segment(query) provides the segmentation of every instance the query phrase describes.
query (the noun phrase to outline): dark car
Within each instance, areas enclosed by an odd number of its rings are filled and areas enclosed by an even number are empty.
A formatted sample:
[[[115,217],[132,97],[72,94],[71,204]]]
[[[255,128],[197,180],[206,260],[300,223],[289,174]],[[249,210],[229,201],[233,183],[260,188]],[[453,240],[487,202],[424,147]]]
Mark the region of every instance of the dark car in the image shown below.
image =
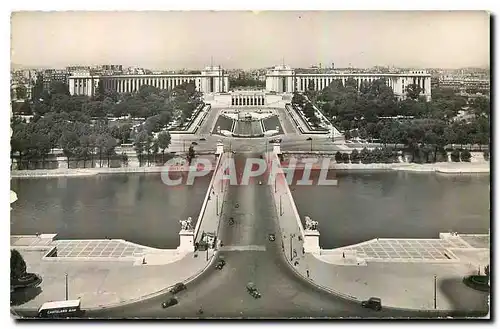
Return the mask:
[[[206,141],[206,138],[201,138],[198,140],[202,141]]]
[[[253,282],[249,282],[246,287],[249,294],[256,299],[261,298],[261,295],[257,289],[254,283]]]
[[[177,285],[176,283],[172,289],[170,289],[170,293],[175,294],[188,288],[184,285],[186,284],[181,283],[177,283]]]
[[[166,301],[162,303],[162,307],[165,308],[169,308],[167,307],[173,306],[179,303],[177,299],[178,298],[171,298]]]
[[[269,234],[269,241],[275,241],[276,237],[275,234]]]
[[[365,301],[362,301],[361,305],[366,308],[369,308],[374,310],[379,311],[382,309],[381,299],[377,297],[372,297]]]
[[[219,269],[220,270],[225,266],[226,262],[224,259],[219,259],[216,264],[216,269]]]

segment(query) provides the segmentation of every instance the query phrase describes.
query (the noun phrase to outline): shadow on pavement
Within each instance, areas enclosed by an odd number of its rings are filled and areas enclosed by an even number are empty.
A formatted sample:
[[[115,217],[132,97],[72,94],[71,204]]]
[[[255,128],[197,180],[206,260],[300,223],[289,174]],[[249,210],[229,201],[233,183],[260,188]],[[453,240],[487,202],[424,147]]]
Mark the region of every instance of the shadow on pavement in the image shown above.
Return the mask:
[[[466,286],[463,282],[463,278],[459,277],[454,278],[447,278],[441,280],[438,288],[445,297],[453,310],[469,314],[470,312],[470,316],[484,316],[488,314],[489,310],[489,293],[478,291]],[[439,308],[440,301],[438,296],[437,304]]]
[[[30,287],[26,288],[18,289],[12,292],[10,298],[11,302],[11,306],[17,306],[22,305],[32,300],[39,295],[42,291],[42,290],[39,286],[37,287]]]

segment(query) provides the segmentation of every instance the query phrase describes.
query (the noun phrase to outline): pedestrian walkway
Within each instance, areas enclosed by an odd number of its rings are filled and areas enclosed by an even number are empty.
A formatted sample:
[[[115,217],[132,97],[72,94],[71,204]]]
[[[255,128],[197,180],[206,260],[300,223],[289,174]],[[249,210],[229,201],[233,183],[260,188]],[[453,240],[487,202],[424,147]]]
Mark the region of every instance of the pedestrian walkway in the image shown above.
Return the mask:
[[[458,262],[459,258],[454,254],[454,249],[469,249],[474,247],[469,244],[461,236],[455,235],[443,235],[442,239],[374,239],[354,245],[330,250],[322,250],[319,259],[330,263],[341,255],[345,258],[346,253],[353,257],[369,262],[373,261],[394,262],[444,262],[453,261]],[[477,234],[476,239],[481,239]],[[469,240],[473,241],[471,237]],[[342,263],[336,262],[340,265]]]
[[[158,249],[140,245],[120,239],[74,240],[54,240],[57,234],[40,234],[42,235],[11,236],[11,247],[20,250],[38,250],[43,251],[42,260],[53,261],[132,261],[139,264],[155,255],[158,264],[160,258],[166,264],[176,261],[185,256],[186,252],[181,252],[175,249]]]
[[[265,246],[255,245],[241,246],[235,245],[227,246],[225,245],[219,248],[220,251],[266,251],[266,247]]]
[[[157,249],[139,245],[123,240],[54,240],[56,234],[42,234],[35,236],[11,236],[11,248],[17,249],[25,259],[27,266],[27,271],[39,274],[43,280],[40,286],[27,296],[25,292],[13,292],[12,298],[20,309],[35,309],[45,302],[65,299],[65,277],[67,272],[70,298],[81,298],[83,309],[107,307],[140,300],[170,287],[177,283],[192,279],[198,275],[208,266],[214,255],[213,251],[189,253],[172,250]]]
[[[421,310],[431,310],[435,309],[442,310],[488,311],[488,293],[480,292],[467,287],[462,281],[465,276],[478,273],[489,261],[489,249],[485,248],[489,243],[489,238],[478,235],[470,236],[453,233],[440,234],[439,239],[375,239],[351,246],[330,250],[319,250],[317,254],[305,253],[304,244],[304,233],[301,222],[294,210],[293,198],[291,199],[287,187],[281,184],[270,186],[275,200],[276,210],[275,220],[279,223],[281,234],[281,245],[284,256],[292,269],[304,279],[314,285],[335,294],[360,302],[374,296],[381,298],[383,306]]]

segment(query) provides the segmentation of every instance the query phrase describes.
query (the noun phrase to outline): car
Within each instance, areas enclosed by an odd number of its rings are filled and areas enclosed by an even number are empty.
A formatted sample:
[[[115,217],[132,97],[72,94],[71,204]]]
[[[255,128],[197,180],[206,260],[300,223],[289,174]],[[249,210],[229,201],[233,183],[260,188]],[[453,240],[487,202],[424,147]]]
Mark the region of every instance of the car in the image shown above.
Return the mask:
[[[198,140],[202,141],[206,141],[206,138],[201,138]]]
[[[254,283],[249,281],[246,287],[249,294],[256,299],[261,298],[261,294],[258,291]]]
[[[383,308],[382,307],[381,299],[377,297],[370,297],[368,300],[362,301],[361,305],[363,306],[361,307],[369,308],[374,310],[379,311]]]
[[[219,269],[220,270],[225,266],[226,262],[224,259],[220,258],[217,262],[216,265],[216,269]]]
[[[187,289],[186,285],[184,283],[180,282],[178,283],[176,283],[173,288],[170,289],[170,293],[174,294],[179,293],[179,292],[184,290]]]
[[[276,237],[275,234],[269,234],[269,241],[275,241]]]
[[[175,305],[179,303],[177,299],[178,298],[173,297],[162,303],[162,308],[167,308]]]

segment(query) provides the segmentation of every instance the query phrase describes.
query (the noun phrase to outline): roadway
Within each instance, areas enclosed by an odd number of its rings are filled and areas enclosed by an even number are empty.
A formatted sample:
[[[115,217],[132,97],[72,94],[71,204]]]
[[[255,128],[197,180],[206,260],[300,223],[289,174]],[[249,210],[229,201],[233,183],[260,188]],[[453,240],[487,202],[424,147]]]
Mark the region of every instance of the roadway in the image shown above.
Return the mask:
[[[88,317],[109,318],[181,318],[200,317],[197,313],[200,307],[204,310],[203,317],[217,318],[224,317],[262,318],[319,317],[402,317],[417,316],[419,312],[407,312],[390,310],[379,312],[361,308],[359,304],[330,294],[316,288],[296,275],[285,262],[281,250],[280,234],[276,235],[276,241],[270,242],[267,234],[278,232],[276,213],[272,199],[270,188],[266,184],[259,185],[258,180],[267,181],[264,174],[246,186],[229,186],[229,191],[226,195],[221,225],[218,233],[224,245],[218,253],[228,262],[222,270],[216,270],[213,265],[194,281],[187,285],[188,289],[178,294],[179,304],[166,309],[161,308],[161,303],[170,297],[169,293],[129,305],[87,313]],[[259,299],[255,299],[246,292],[246,284],[250,281],[254,282],[263,296]],[[250,154],[235,154],[236,169],[241,168],[245,160]],[[235,223],[231,226],[228,221],[232,216]],[[247,251],[233,251],[241,248]]]

